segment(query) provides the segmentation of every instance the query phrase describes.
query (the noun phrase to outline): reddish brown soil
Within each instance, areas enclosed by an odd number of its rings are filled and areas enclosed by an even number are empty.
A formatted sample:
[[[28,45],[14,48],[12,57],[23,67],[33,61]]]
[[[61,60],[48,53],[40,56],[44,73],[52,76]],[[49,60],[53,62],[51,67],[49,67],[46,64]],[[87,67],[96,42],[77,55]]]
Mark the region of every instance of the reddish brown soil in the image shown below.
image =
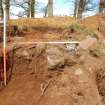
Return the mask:
[[[13,62],[13,72],[11,80],[8,82],[7,86],[2,88],[0,91],[0,105],[104,105],[105,95],[105,87],[104,82],[105,84],[105,80],[104,76],[105,72],[103,65],[105,65],[105,61],[104,56],[100,55],[101,56],[96,56],[92,53],[88,52],[90,50],[77,52],[76,54],[72,55],[69,53],[65,53],[65,51],[62,52],[61,57],[65,57],[66,61],[63,61],[63,66],[57,67],[53,70],[49,70],[48,68],[48,64],[46,50],[46,46],[40,45],[42,46],[32,45],[25,45],[23,46],[17,46],[14,51]],[[27,27],[21,31],[25,30],[24,31],[24,38],[11,38],[11,41],[17,42],[26,41],[52,41],[64,39],[64,36],[61,35],[63,30],[68,24],[72,24],[75,20],[67,17],[65,18],[61,18],[59,21],[59,18],[53,18],[56,20],[51,19],[39,20],[41,19],[37,20],[41,22],[38,23],[36,19],[33,24],[33,20],[27,20],[11,21],[11,24],[16,24],[21,26],[27,25],[27,21],[29,26],[32,25],[31,27],[32,28],[27,31]],[[96,16],[91,20],[92,19],[83,20],[84,24],[85,27],[89,27],[93,28],[93,30],[97,30],[98,24],[99,26],[98,21],[99,21],[97,16]],[[92,22],[97,24],[92,24],[89,26],[86,25]],[[75,31],[74,33],[71,32],[70,34],[74,35]],[[39,25],[39,27],[35,26]],[[61,52],[62,48],[60,48]],[[70,59],[73,58],[73,60]]]
[[[12,78],[8,85],[3,89],[1,89],[0,93],[1,96],[0,101],[0,105],[35,105],[35,101],[36,103],[39,98],[40,98],[41,92],[41,84],[44,82],[46,82],[45,75],[44,77],[46,70],[47,72],[47,62],[46,60],[47,58],[44,50],[36,50],[35,46],[29,46],[25,48],[21,48],[15,52],[14,51],[15,56],[14,58],[13,73]],[[30,57],[28,59],[27,56],[24,56],[24,53],[25,55],[28,50],[29,52]],[[23,52],[23,55],[20,54]],[[43,58],[43,63],[42,61]],[[7,93],[9,94],[4,94]],[[5,97],[5,102],[4,100]]]
[[[96,84],[96,71],[100,70],[101,66],[104,62],[103,63],[104,59],[100,58],[94,57],[87,52],[81,52],[76,55],[72,55],[74,56],[74,61],[77,61],[72,66],[67,64],[60,68],[56,68],[55,70],[48,70],[47,65],[47,56],[45,52],[45,48],[46,47],[42,46],[37,47],[36,45],[32,46],[21,46],[16,49],[14,53],[14,66],[12,78],[8,85],[0,91],[0,105],[51,105],[74,105],[74,103],[80,105],[85,103],[85,105],[90,105],[88,104],[95,105],[103,105],[99,93],[102,95],[100,89],[100,84],[99,87],[99,92]],[[99,83],[98,81],[97,84]]]
[[[101,65],[103,66],[97,71],[97,75],[96,78],[99,91],[99,92],[102,97],[104,101],[105,104],[105,65]]]

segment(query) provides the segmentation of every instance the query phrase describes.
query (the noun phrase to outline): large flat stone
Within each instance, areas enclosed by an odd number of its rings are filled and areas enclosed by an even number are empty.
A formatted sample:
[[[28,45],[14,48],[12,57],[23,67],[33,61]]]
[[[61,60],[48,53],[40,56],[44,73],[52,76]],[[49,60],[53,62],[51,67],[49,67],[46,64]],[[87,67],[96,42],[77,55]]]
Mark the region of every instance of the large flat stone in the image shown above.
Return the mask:
[[[84,50],[89,48],[93,46],[97,43],[97,39],[92,37],[89,37],[81,41],[78,47],[78,49],[84,49]]]

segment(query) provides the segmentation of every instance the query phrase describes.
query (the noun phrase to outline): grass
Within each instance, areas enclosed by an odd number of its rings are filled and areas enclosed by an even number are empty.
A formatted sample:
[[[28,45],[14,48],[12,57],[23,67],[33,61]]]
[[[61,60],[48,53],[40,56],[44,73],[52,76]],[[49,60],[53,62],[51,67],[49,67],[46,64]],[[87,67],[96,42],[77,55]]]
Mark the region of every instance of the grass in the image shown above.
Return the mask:
[[[30,32],[32,31],[33,33],[33,30],[39,30],[40,33],[41,30],[40,29],[44,30],[44,31],[48,30],[49,32],[50,28],[52,30],[53,28],[53,30],[57,29],[59,34],[59,29],[61,29],[60,31],[67,29],[73,29],[75,33],[73,34],[76,34],[74,38],[76,38],[73,40],[77,40],[79,41],[85,38],[90,35],[90,36],[95,37],[97,38],[97,34],[95,34],[95,33],[91,31],[86,28],[85,28],[79,24],[77,23],[76,22],[74,18],[70,17],[54,17],[52,18],[41,18],[29,19],[25,18],[16,20],[10,20],[9,23],[11,25],[17,25],[20,29],[21,30],[26,31],[24,32],[28,31],[26,32],[30,31]],[[68,33],[64,33],[66,34],[62,36],[62,39],[66,39],[66,40],[70,39]]]
[[[72,24],[68,27],[71,29],[75,29],[73,30],[76,31],[82,32],[84,30],[83,27],[82,28],[79,24],[75,23],[76,24]]]
[[[97,39],[97,34],[94,32],[93,32],[90,30],[86,28],[85,28],[79,24],[77,23],[73,24],[72,23],[69,27],[65,27],[68,28],[73,29],[75,31],[79,34],[89,35],[93,37],[96,37]]]
[[[93,50],[96,56],[97,55],[101,55],[105,56],[105,44],[101,43],[99,43]]]
[[[104,55],[105,55],[105,45],[101,44],[100,46],[97,46],[96,51],[101,54]]]
[[[69,25],[70,24],[74,23],[74,19],[71,17],[55,17],[51,18],[41,18],[31,19],[23,18],[25,19],[11,20],[10,19],[9,24],[14,25],[18,25],[18,26],[30,28],[31,27],[39,27],[43,28],[47,27],[56,28],[64,28],[64,27]]]

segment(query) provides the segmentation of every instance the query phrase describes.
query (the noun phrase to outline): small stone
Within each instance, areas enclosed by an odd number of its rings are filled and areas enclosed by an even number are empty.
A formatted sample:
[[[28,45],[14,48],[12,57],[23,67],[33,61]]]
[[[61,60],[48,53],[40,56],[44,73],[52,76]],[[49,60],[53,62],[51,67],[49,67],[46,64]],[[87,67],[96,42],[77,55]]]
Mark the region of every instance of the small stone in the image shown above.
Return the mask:
[[[75,75],[82,75],[83,73],[83,72],[80,68],[75,71]]]

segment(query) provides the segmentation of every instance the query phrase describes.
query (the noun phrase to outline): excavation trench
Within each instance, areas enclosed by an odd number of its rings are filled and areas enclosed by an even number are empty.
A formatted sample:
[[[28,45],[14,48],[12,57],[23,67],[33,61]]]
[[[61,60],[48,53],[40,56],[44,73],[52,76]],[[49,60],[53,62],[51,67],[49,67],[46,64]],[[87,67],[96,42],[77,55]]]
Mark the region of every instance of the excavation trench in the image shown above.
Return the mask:
[[[8,55],[7,64],[8,68],[7,69],[7,85],[5,88],[3,85],[3,68],[2,66],[2,71],[1,73],[2,77],[1,82],[2,86],[1,91],[0,90],[2,96],[0,96],[0,104],[5,105],[12,105],[10,104],[18,105],[22,104],[23,105],[26,103],[29,105],[34,103],[32,100],[34,100],[38,101],[37,100],[39,99],[42,92],[40,89],[41,88],[41,84],[46,83],[47,79],[46,80],[47,70],[47,56],[45,51],[45,47],[43,44],[42,46],[36,45],[24,45],[22,46],[15,46],[12,51],[8,51]],[[32,94],[33,94],[35,93],[37,94],[33,96],[31,101],[31,99],[30,98]],[[29,99],[27,102],[23,99],[21,98],[24,98],[25,95],[25,98]],[[4,103],[3,101],[3,97],[7,97]],[[3,65],[3,57],[1,57],[1,61]],[[11,102],[11,95],[13,95],[13,99]],[[18,101],[22,99],[24,101]],[[20,99],[18,100],[16,102],[16,99]],[[31,103],[29,102],[32,101],[33,102]],[[8,95],[4,94],[7,93]],[[21,90],[22,88],[22,92]]]
[[[101,61],[93,57],[86,53],[79,53],[77,54],[73,52],[72,53],[66,49],[65,45],[42,45],[36,44],[38,45],[31,45],[15,46],[12,51],[8,51],[8,59],[10,59],[9,63],[7,64],[8,66],[7,72],[8,76],[8,85],[4,88],[1,89],[0,94],[0,105],[44,105],[72,105],[76,104],[81,105],[104,105],[102,99],[104,100],[104,82],[105,84],[104,77],[104,71],[100,70],[100,68],[98,69],[99,71],[95,76],[96,71],[94,69],[101,66],[99,65]],[[3,100],[5,97],[5,103]]]
[[[48,71],[47,70],[47,57],[45,51],[45,47],[43,46],[42,45],[40,49],[40,46],[34,45],[28,45],[24,46],[24,45],[22,46],[16,46],[10,49],[8,49],[7,54],[6,60],[7,66],[6,64],[7,68],[7,81],[8,83],[11,78],[13,76],[11,75],[16,76],[18,75],[19,76],[26,74],[30,72],[31,74],[31,72],[35,74],[40,75],[41,72],[44,76],[44,72]],[[3,54],[1,51],[0,62],[0,75],[1,73],[0,78],[1,84],[3,81],[3,64],[4,66],[3,61]]]
[[[28,70],[30,70],[28,71],[33,70],[31,71],[38,74],[38,72],[42,72],[42,74],[44,74],[43,72],[47,70],[47,56],[45,51],[45,47],[43,44],[42,46],[36,45],[31,45],[27,46],[28,45],[24,46],[21,46],[23,47],[18,49],[13,53],[15,54],[14,61],[15,62],[14,65],[14,70],[16,73],[16,75],[19,71],[20,74],[25,72],[25,74]]]

